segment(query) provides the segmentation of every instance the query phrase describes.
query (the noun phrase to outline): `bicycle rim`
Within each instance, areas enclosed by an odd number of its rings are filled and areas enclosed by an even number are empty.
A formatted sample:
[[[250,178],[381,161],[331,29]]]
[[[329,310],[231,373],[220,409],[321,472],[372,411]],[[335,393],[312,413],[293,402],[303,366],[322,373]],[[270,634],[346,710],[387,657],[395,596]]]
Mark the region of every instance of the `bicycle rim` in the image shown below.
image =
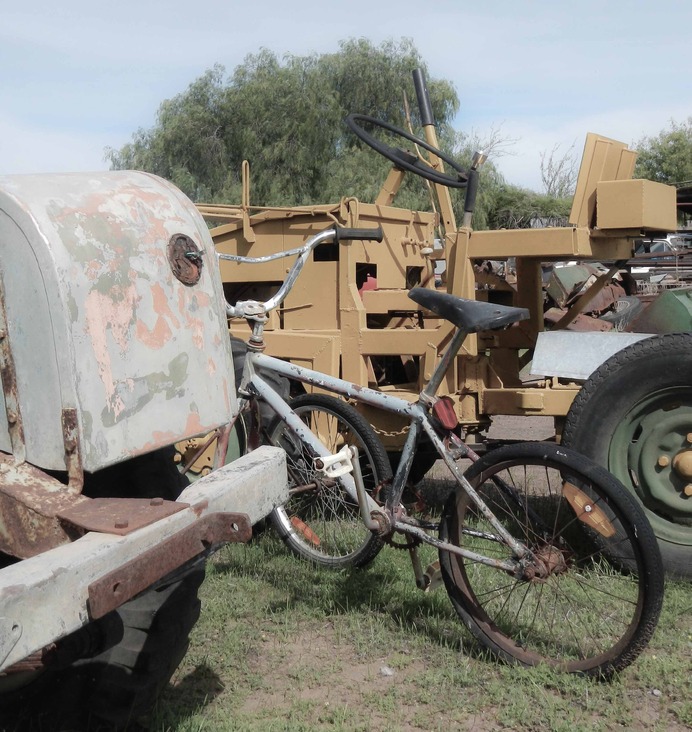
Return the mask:
[[[660,611],[663,588],[663,572],[653,532],[643,514],[614,477],[584,457],[555,446],[536,443],[505,448],[490,453],[468,470],[467,477],[505,528],[531,550],[541,571],[530,570],[516,577],[492,567],[443,551],[440,556],[447,590],[455,609],[477,639],[495,655],[507,661],[528,665],[546,664],[562,670],[606,677],[630,664],[645,646],[653,632]],[[512,553],[461,490],[447,504],[441,531],[444,539],[489,557],[507,560]]]
[[[301,557],[322,564],[333,566],[363,566],[371,561],[382,547],[382,541],[363,525],[357,503],[345,491],[339,479],[329,479],[319,475],[313,468],[313,452],[282,423],[276,423],[270,435],[270,441],[286,451],[289,482],[289,500],[271,514],[272,522],[289,547]],[[358,446],[361,471],[366,491],[376,497],[382,481],[391,476],[388,459],[376,436],[367,434],[369,428],[355,410],[335,398],[321,395],[307,395],[293,400],[292,408],[332,454],[338,452],[345,444]]]

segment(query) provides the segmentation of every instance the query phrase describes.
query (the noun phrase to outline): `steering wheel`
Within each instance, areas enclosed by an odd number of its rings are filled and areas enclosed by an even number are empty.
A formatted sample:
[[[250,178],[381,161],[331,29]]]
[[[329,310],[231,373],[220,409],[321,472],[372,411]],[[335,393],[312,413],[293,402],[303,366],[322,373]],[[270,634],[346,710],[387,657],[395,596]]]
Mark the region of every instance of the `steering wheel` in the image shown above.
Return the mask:
[[[454,188],[462,188],[467,185],[468,173],[454,161],[435,147],[423,140],[401,129],[369,116],[358,114],[349,114],[345,121],[348,127],[366,144],[392,162],[397,168],[407,170],[432,182]],[[456,172],[456,176],[438,171],[414,155],[402,149],[392,147],[377,139],[363,128],[362,123],[367,123],[386,130],[397,136],[405,139],[425,149],[442,160]]]

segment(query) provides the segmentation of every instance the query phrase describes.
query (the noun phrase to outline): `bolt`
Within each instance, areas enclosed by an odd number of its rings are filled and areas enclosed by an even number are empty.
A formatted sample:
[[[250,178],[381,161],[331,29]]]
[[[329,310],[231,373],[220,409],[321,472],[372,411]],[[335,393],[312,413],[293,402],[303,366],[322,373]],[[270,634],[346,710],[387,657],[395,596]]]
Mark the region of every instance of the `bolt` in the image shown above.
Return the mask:
[[[668,466],[670,462],[670,458],[669,457],[665,455],[661,455],[658,459],[657,464],[658,462],[658,466],[663,468]]]
[[[150,500],[150,506],[159,506],[163,505],[164,501],[162,497],[157,497]]]
[[[130,522],[126,519],[115,520],[114,527],[117,529],[124,529],[128,527]]]
[[[686,485],[683,491],[686,496],[691,497],[692,497],[692,484],[687,484],[689,485]]]
[[[175,463],[179,463],[182,462],[182,456],[180,453],[176,452],[173,457],[173,459]]]
[[[590,504],[586,504],[588,505],[585,505],[584,510],[586,513],[590,513],[592,511],[592,507]]]
[[[10,424],[15,424],[17,421],[17,415],[14,411],[10,410],[7,413],[7,419]]]

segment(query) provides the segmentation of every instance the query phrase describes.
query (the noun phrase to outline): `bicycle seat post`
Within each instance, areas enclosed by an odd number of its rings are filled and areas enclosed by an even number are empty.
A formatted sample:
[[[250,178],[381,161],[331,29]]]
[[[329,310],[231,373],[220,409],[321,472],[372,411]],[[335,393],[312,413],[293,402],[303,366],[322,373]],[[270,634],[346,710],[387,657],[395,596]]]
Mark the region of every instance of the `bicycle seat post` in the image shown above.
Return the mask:
[[[421,394],[424,400],[431,399],[434,397],[446,373],[460,349],[468,333],[468,332],[457,327],[447,348],[443,354],[430,379]]]

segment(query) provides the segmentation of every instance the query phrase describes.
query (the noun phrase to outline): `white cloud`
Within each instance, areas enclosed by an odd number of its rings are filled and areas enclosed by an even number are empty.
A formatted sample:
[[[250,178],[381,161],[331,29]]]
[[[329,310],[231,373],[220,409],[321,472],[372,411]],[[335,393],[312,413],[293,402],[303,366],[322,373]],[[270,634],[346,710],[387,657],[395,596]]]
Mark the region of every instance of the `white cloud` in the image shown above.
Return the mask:
[[[121,0],[116,9],[90,0],[37,1],[4,9],[0,31],[0,68],[4,70],[0,96],[0,172],[27,170],[81,170],[104,166],[103,147],[123,145],[137,128],[152,126],[160,101],[182,91],[215,62],[223,64],[230,73],[247,55],[265,47],[280,55],[336,51],[339,40],[364,36],[376,42],[410,36],[434,76],[451,80],[462,102],[457,128],[480,131],[501,125],[505,136],[519,138],[515,156],[502,158],[499,165],[510,181],[537,188],[540,152],[556,145],[580,147],[587,131],[594,131],[629,142],[662,129],[671,117],[682,121],[690,114],[688,87],[692,63],[686,53],[692,10],[689,0],[660,0],[655,4],[618,1],[584,0],[578,4],[539,0],[524,3],[496,0],[481,7],[456,0],[439,0],[426,6],[415,0],[401,0],[396,4],[371,0],[352,0],[348,6],[328,0],[266,0],[261,5],[231,0],[198,0],[192,7],[187,0]],[[665,34],[651,32],[665,27]]]

